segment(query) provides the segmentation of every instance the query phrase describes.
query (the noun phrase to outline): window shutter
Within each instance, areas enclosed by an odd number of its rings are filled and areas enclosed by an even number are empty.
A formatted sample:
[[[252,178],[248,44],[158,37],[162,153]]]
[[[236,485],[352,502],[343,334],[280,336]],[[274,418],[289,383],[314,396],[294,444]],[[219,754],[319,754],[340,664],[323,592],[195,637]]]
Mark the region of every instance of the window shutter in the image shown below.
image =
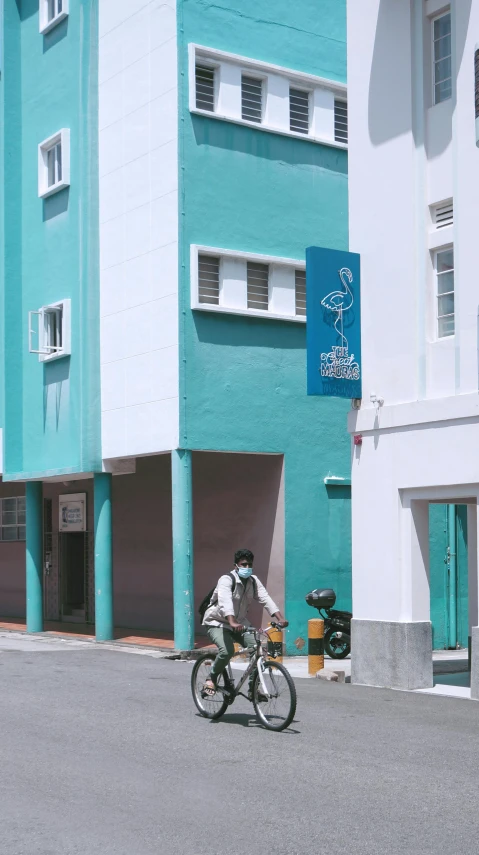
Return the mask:
[[[339,99],[335,99],[334,104],[334,136],[336,142],[348,143],[348,121],[347,102]]]
[[[453,224],[453,200],[451,199],[447,201],[434,206],[434,220],[437,230]]]
[[[206,255],[198,255],[198,303],[217,305],[219,304],[219,274],[220,258]]]
[[[247,308],[267,311],[269,307],[269,270],[268,265],[254,262],[247,262]]]
[[[196,108],[214,112],[215,80],[215,69],[207,66],[196,65]]]
[[[261,79],[248,76],[242,75],[241,85],[242,103],[242,119],[253,122],[261,123],[262,119],[262,95],[263,83]]]
[[[306,274],[304,270],[297,270],[295,272],[295,312],[297,316],[306,316]]]
[[[298,133],[309,134],[309,91],[290,88],[290,130]]]

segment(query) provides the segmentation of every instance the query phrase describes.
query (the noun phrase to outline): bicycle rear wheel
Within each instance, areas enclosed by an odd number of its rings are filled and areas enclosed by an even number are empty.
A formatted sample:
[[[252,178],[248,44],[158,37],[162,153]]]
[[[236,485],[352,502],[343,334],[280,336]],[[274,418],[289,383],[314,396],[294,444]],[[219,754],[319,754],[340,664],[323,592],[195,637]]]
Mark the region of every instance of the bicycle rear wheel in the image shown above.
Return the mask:
[[[280,731],[288,727],[295,715],[297,702],[295,685],[291,676],[285,667],[279,663],[269,660],[264,662],[263,669],[263,679],[269,695],[268,699],[262,699],[263,691],[258,673],[253,686],[253,702],[256,714],[261,723],[269,730]]]
[[[205,654],[196,661],[193,669],[191,679],[191,686],[194,702],[201,715],[211,720],[215,720],[221,717],[224,713],[228,705],[228,701],[219,690],[214,696],[207,696],[203,697],[203,687],[206,680],[209,676],[216,654]],[[225,688],[224,675],[222,675],[218,678],[217,685],[218,688]]]

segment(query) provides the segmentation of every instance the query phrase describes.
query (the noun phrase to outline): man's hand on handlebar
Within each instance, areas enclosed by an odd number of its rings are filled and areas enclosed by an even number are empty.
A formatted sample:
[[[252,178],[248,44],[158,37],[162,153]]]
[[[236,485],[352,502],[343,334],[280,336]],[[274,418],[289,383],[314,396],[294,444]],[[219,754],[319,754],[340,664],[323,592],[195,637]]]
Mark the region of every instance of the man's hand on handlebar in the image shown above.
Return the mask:
[[[233,632],[244,633],[245,629],[244,625],[238,622],[234,616],[228,616],[227,618],[229,625]]]
[[[277,627],[279,629],[283,629],[287,627],[288,625],[288,621],[284,619],[280,612],[278,611],[272,616],[274,619],[274,624],[272,620],[272,625]]]

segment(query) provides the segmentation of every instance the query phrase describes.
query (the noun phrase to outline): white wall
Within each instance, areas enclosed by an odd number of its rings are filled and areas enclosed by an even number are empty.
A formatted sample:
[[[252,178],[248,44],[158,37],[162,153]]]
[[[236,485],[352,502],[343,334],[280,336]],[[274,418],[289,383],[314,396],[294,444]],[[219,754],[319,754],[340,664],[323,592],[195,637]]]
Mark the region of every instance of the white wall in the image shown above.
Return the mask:
[[[178,446],[178,218],[176,0],[100,0],[99,88],[100,166],[100,267],[102,418],[102,458],[124,457],[167,450]]]

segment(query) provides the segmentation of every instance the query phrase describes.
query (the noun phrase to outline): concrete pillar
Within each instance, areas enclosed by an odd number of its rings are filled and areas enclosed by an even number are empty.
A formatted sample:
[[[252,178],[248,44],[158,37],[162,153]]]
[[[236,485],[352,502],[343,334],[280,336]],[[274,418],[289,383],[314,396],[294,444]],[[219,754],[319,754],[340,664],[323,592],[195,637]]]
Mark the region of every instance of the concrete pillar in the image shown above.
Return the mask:
[[[43,482],[26,482],[26,620],[28,632],[43,632],[43,525]]]
[[[400,579],[399,597],[396,608],[397,620],[352,620],[352,682],[368,685],[408,689],[428,688],[433,686],[432,651],[432,630],[430,619],[428,502],[413,500],[403,495],[400,501],[398,542],[391,541],[388,547],[400,556],[398,568]],[[374,598],[375,592],[370,589],[370,596]],[[384,602],[383,609],[389,605]]]
[[[171,459],[172,465],[172,515],[173,537],[173,581],[174,603],[174,639],[175,649],[190,650],[194,648],[194,588],[193,565],[193,518],[192,495],[192,456],[191,451],[180,449],[172,451]]]
[[[94,535],[95,541],[94,548],[95,558],[94,562],[95,584],[95,632],[97,641],[105,641],[112,640],[114,636],[113,601],[113,572],[112,547],[111,473],[94,473]]]
[[[479,516],[477,504],[468,506],[468,572],[469,618],[471,641],[471,698],[479,700],[479,645],[478,590],[478,570],[479,562],[478,558],[479,536]]]

